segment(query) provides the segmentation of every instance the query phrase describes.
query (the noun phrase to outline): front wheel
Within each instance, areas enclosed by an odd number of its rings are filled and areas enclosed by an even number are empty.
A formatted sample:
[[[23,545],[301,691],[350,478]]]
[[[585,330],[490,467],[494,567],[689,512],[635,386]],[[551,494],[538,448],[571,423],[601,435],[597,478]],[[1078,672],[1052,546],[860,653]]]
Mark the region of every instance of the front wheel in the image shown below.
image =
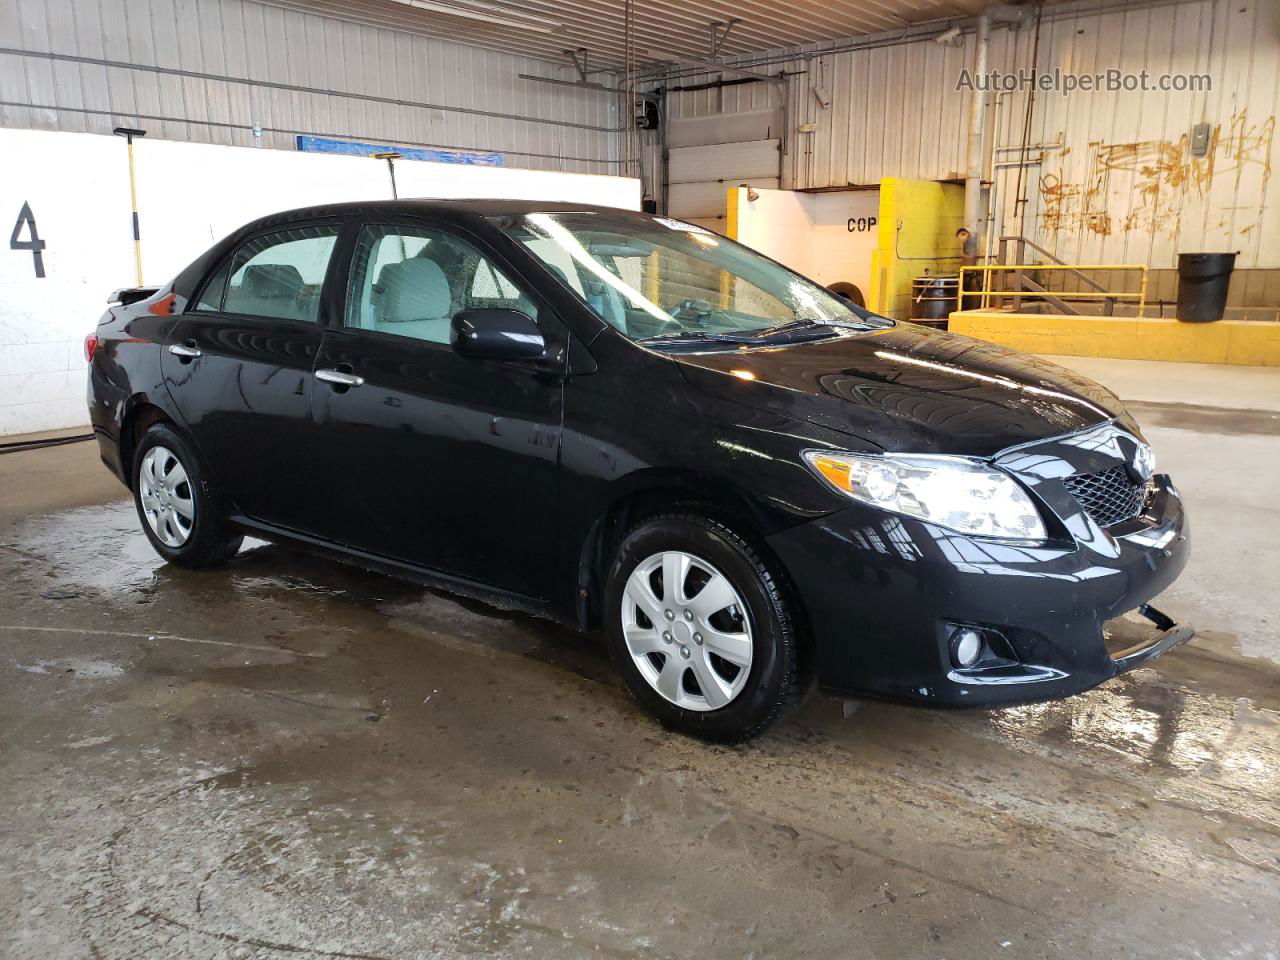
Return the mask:
[[[671,514],[650,519],[632,530],[622,542],[610,572],[606,590],[607,633],[611,652],[632,695],[666,726],[709,740],[731,742],[758,735],[785,715],[804,695],[794,619],[778,578],[747,541],[723,523],[694,514]]]
[[[159,423],[150,427],[137,445],[133,466],[133,485],[135,505],[145,533],[155,550],[167,561],[179,566],[197,569],[220,566],[237,552],[244,538],[227,524],[225,510],[209,486],[203,467],[186,441],[172,427]]]

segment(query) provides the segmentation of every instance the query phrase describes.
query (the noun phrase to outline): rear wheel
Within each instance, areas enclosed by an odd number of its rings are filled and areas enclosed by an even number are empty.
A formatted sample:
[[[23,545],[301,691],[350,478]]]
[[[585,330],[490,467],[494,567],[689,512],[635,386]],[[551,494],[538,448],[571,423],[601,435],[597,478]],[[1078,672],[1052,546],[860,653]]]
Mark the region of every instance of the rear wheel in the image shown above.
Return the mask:
[[[157,423],[148,428],[135,449],[133,485],[135,505],[145,533],[154,548],[165,560],[180,566],[199,569],[221,565],[237,552],[244,538],[228,525],[225,509],[210,489],[202,466],[185,440],[167,424]]]
[[[656,517],[638,526],[624,539],[610,572],[606,598],[607,631],[612,654],[632,695],[665,725],[705,739],[730,742],[755,736],[783,717],[803,693],[794,623],[778,579],[749,543],[724,524],[696,514],[675,514]]]

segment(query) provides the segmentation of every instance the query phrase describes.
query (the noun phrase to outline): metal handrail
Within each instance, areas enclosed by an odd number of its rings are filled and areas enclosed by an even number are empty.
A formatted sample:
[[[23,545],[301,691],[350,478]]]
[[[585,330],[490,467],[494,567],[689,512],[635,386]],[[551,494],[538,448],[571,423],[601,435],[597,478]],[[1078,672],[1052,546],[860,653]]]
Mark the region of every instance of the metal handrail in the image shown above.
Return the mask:
[[[1026,254],[1028,246],[1054,263],[1072,268],[1074,275],[1081,281],[1096,290],[1103,291],[1104,287],[1079,269],[1063,260],[1047,248],[1024,236],[1018,235],[1008,235],[1000,237],[1000,262],[1009,262],[1006,254],[1007,244],[1010,240],[1018,244],[1015,262],[1022,262],[1027,259]],[[1104,311],[1107,316],[1114,312],[1115,300],[1106,297]],[[1016,285],[1024,289],[1028,289],[1029,280],[1020,274],[1015,276]],[[1060,308],[1068,312],[1074,312],[1064,301],[1058,301]],[[1029,288],[1034,292],[1045,292],[1032,283]]]
[[[1056,264],[1067,267],[1075,272],[1079,278],[1097,290],[1103,291],[1104,287],[1080,271],[1092,268],[1069,264],[1058,257],[1051,251],[1028,238],[1018,235],[1000,236],[1000,242],[1014,241],[1020,245],[1018,261],[1025,260],[1025,248],[1029,246],[1035,251],[1048,258]]]
[[[1144,264],[1099,264],[1077,265],[1057,263],[1053,264],[990,264],[961,266],[959,295],[962,303],[968,289],[965,283],[965,272],[982,273],[981,302],[982,309],[988,309],[993,294],[1001,299],[1013,297],[1020,299],[1026,290],[1011,291],[995,290],[991,289],[991,277],[997,271],[1025,272],[1038,271],[1066,271],[1077,274],[1084,270],[1107,271],[1140,271],[1140,290],[1136,293],[1107,291],[1098,284],[1089,282],[1101,292],[1073,291],[1050,291],[1043,288],[1035,295],[1046,296],[1052,300],[1138,300],[1138,318],[1145,316],[1146,294],[1148,283],[1148,266]]]

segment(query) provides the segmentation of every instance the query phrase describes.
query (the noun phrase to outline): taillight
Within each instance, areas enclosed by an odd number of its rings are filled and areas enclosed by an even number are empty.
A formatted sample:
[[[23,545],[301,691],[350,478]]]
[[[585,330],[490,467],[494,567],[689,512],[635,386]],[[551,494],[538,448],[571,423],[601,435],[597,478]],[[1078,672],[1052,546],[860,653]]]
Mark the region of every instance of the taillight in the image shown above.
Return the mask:
[[[91,363],[98,347],[99,339],[97,334],[93,333],[86,336],[84,340],[84,353],[86,361]]]

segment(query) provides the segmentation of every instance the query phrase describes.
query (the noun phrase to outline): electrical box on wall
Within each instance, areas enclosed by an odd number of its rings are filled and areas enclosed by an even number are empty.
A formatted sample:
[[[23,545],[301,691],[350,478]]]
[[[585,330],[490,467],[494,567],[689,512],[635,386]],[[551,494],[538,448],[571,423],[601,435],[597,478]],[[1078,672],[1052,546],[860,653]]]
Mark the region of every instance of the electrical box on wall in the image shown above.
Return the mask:
[[[1205,156],[1208,152],[1211,134],[1211,125],[1207,123],[1200,123],[1193,126],[1190,150],[1192,156],[1199,157]]]

